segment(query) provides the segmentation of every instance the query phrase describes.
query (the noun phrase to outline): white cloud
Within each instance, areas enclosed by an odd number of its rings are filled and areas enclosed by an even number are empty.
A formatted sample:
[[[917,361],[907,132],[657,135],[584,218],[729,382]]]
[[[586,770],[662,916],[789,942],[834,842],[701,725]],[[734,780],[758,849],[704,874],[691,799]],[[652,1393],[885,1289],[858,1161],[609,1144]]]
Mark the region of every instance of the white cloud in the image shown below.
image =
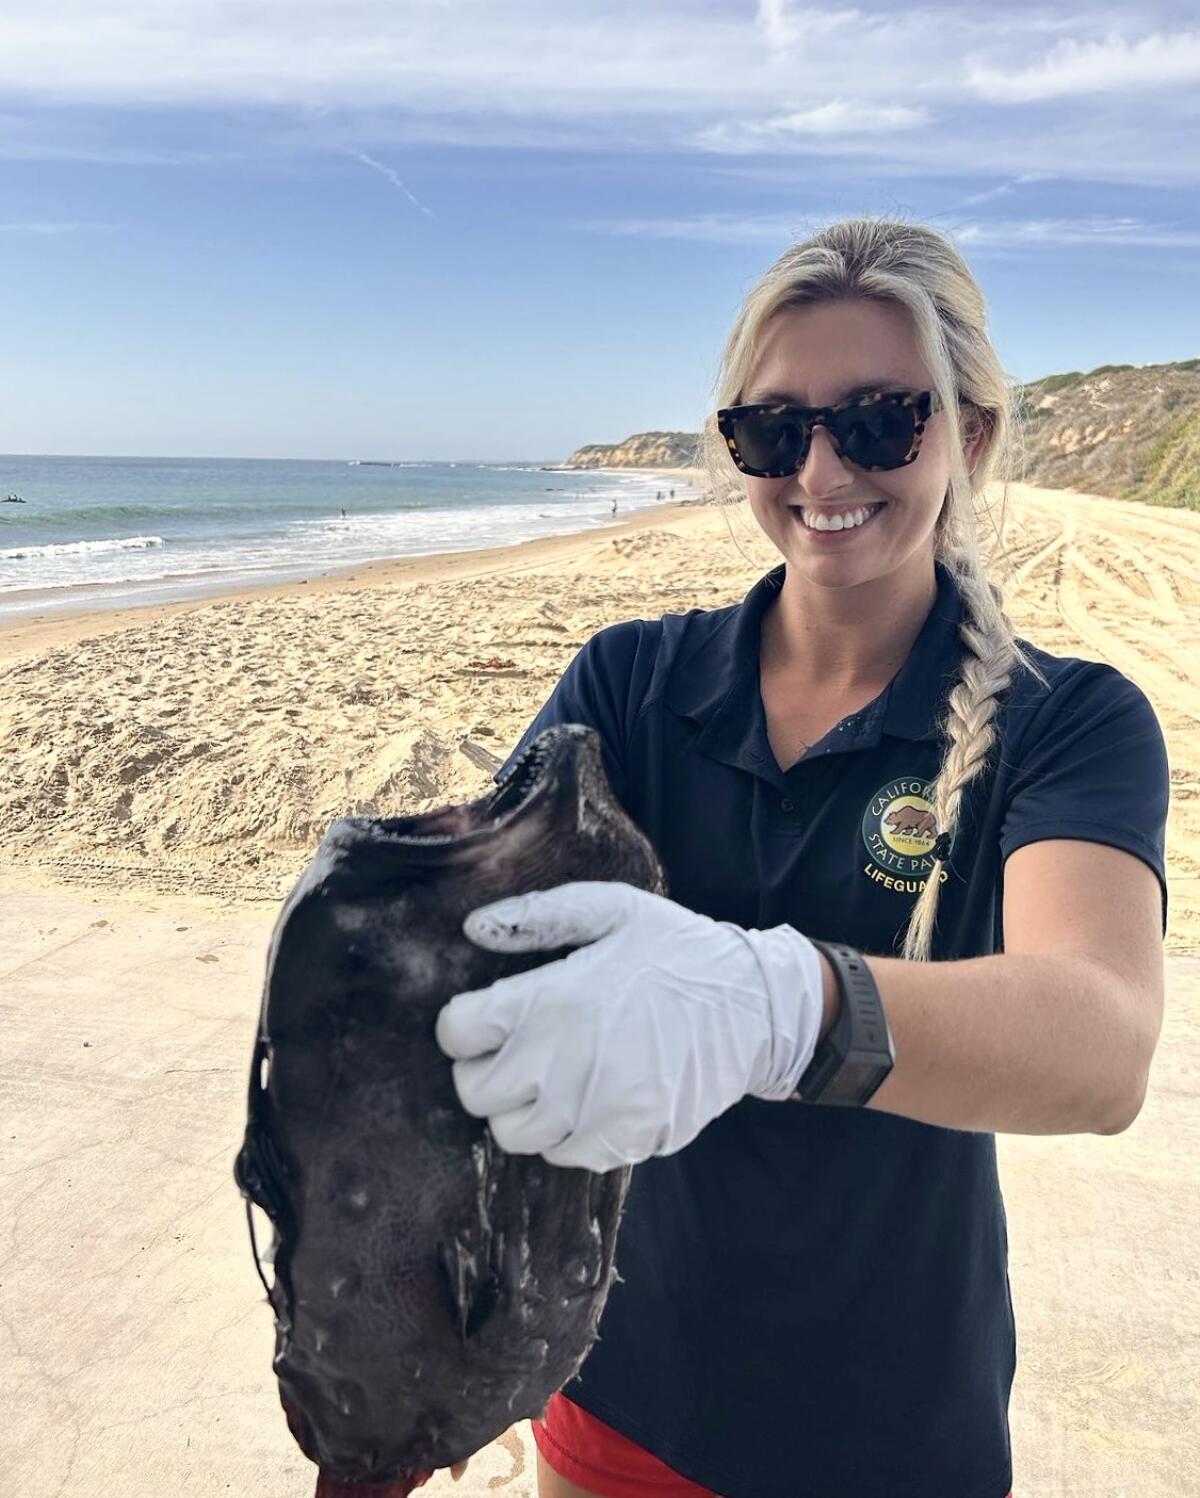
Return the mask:
[[[842,148],[865,150],[871,154],[886,154],[889,148],[883,138],[899,131],[912,131],[931,122],[930,111],[918,106],[886,105],[836,98],[824,104],[763,119],[724,120],[696,131],[691,143],[702,149],[723,154],[740,155],[812,150],[819,141],[822,150],[835,139]]]
[[[770,119],[762,123],[743,126],[748,132],[761,136],[814,135],[826,136],[888,130],[909,129],[927,123],[930,117],[924,108],[899,105],[890,106],[851,101],[838,98],[825,104]]]
[[[1154,33],[1131,41],[1117,34],[1095,41],[1063,40],[1036,62],[1009,70],[993,67],[974,58],[968,62],[967,82],[982,98],[1004,103],[1021,103],[1084,93],[1158,89],[1200,81],[1200,32],[1180,32],[1173,34]]]
[[[1077,171],[1111,180],[1195,181],[1200,161],[1177,141],[1195,102],[1162,84],[1192,74],[1199,34],[1142,12],[1144,36],[1112,35],[1085,11],[1065,17],[1047,0],[1017,0],[1001,10],[930,0],[911,10],[865,0],[858,7],[764,0],[748,8],[712,0],[589,0],[588,5],[550,0],[221,0],[54,0],[9,0],[0,10],[0,102],[11,101],[0,127],[0,157],[176,162],[245,156],[359,153],[403,193],[409,190],[387,164],[390,152],[421,143],[491,148],[659,152],[783,161],[818,154],[875,170],[1003,176],[1033,166],[1051,175]],[[1055,97],[1085,87],[1106,87],[1104,111],[1054,107]],[[1046,99],[1036,114],[1007,108],[1014,99]]]
[[[1048,174],[1028,172],[1019,175],[1009,182],[999,184],[991,188],[964,196],[960,201],[960,206],[977,206],[1004,196],[1010,196],[1018,187],[1048,180]]]
[[[1146,248],[1189,248],[1200,246],[1200,230],[1165,224],[1150,223],[1132,218],[1093,216],[1076,219],[1015,219],[986,222],[951,222],[936,216],[930,219],[963,247],[1053,249],[1090,245],[1128,245]],[[727,244],[775,244],[782,247],[810,233],[826,220],[809,216],[713,214],[656,218],[595,220],[578,222],[574,227],[589,232],[632,237]]]
[[[760,0],[752,17],[739,7],[682,0],[593,0],[586,6],[553,0],[320,0],[122,0],[9,1],[0,12],[0,89],[23,101],[55,104],[198,105],[235,102],[273,107],[418,109],[444,118],[483,113],[530,118],[593,118],[604,110],[651,119],[729,108],[745,119],[752,103],[770,120],[804,92],[808,115],[870,87],[883,114],[974,91],[1000,99],[1046,97],[1083,88],[1158,84],[1195,78],[1200,64],[1200,31],[1098,36],[1086,19],[1054,16],[1050,4],[992,10],[935,0],[908,11],[883,4],[835,9],[780,0]],[[1073,34],[1045,54],[1045,37],[1070,27]],[[1013,60],[1007,68],[992,63],[998,49]]]
[[[19,221],[15,222],[0,222],[0,234],[26,234],[42,236],[65,234],[79,230],[83,226],[76,222],[32,221]]]
[[[627,237],[729,244],[789,243],[811,231],[818,221],[803,216],[763,215],[741,215],[725,213],[709,213],[652,219],[645,218],[588,220],[578,222],[572,227],[587,232]]]
[[[760,32],[772,48],[780,50],[790,49],[832,30],[862,21],[863,13],[857,9],[826,11],[792,4],[790,0],[759,0],[755,21]]]
[[[961,201],[963,206],[977,206],[1000,197],[1012,194],[1014,188],[1011,182],[965,196]]]
[[[1092,216],[1075,220],[1065,219],[1000,220],[986,223],[959,224],[944,231],[961,244],[982,247],[1071,247],[1094,244],[1180,249],[1200,247],[1200,230],[1165,224],[1155,224],[1128,217]]]
[[[741,95],[745,80],[727,62],[753,38],[750,20],[718,12],[696,13],[681,2],[656,12],[626,0],[609,0],[572,11],[553,0],[530,0],[519,7],[482,0],[340,0],[244,0],[235,7],[222,0],[110,0],[99,10],[92,0],[58,0],[50,12],[31,0],[14,0],[0,11],[0,88],[26,100],[54,104],[227,105],[328,109],[393,109],[453,120],[456,116],[591,117],[604,109],[661,115],[689,96],[700,109]]]
[[[348,155],[382,175],[403,194],[422,212],[435,221],[438,216],[416,198],[393,169],[361,151],[346,151]]]

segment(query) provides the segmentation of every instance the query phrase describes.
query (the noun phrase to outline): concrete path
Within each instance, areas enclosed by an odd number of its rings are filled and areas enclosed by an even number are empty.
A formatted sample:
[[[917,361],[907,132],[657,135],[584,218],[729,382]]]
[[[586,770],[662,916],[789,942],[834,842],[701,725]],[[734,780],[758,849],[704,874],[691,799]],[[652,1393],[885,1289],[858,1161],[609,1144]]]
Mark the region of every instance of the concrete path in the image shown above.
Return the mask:
[[[210,1498],[229,1493],[265,1498],[309,1498],[315,1473],[286,1431],[271,1373],[272,1321],[249,1257],[243,1209],[230,1172],[243,1129],[245,1082],[274,905],[222,910],[177,899],[21,892],[0,881],[0,1171],[0,1355],[7,1415],[0,1428],[1,1488],[14,1498]],[[1121,1137],[1001,1140],[1022,1360],[1014,1411],[1018,1495],[1161,1498],[1200,1493],[1200,1111],[1200,958],[1175,958],[1170,965],[1169,1018],[1149,1101],[1135,1127]],[[422,1493],[535,1498],[532,1445],[525,1423],[477,1456],[461,1484],[441,1475]]]

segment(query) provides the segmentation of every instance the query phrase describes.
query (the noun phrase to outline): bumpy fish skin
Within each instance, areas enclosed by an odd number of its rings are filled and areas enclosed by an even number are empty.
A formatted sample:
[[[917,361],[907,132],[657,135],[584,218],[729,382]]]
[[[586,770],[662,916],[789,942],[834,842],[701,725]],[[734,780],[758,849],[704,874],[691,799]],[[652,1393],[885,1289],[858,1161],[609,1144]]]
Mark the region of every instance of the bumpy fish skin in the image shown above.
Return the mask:
[[[541,1415],[549,1398],[579,1369],[590,1345],[613,1278],[616,1239],[629,1171],[595,1174],[500,1150],[485,1123],[462,1110],[433,1026],[449,997],[564,955],[565,950],[505,957],[473,946],[460,931],[466,912],[492,900],[581,879],[615,879],[661,893],[664,879],[652,847],[615,801],[603,772],[596,734],[569,724],[541,734],[497,791],[475,802],[415,817],[377,821],[355,817],[335,823],[283,907],[272,939],[260,1026],[251,1069],[247,1131],[234,1173],[244,1196],[266,1210],[274,1226],[275,1369],[288,1424],[301,1448],[321,1469],[321,1493],[399,1498],[436,1469],[469,1457],[519,1419]]]

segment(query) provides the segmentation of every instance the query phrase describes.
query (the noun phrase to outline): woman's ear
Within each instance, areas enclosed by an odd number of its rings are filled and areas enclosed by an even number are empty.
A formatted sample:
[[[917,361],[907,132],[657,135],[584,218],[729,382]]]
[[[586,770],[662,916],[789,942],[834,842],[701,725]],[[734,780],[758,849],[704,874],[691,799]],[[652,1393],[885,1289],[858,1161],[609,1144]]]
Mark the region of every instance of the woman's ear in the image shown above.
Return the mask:
[[[964,403],[960,409],[964,465],[969,476],[973,474],[981,459],[991,432],[991,424],[986,414],[974,406]]]

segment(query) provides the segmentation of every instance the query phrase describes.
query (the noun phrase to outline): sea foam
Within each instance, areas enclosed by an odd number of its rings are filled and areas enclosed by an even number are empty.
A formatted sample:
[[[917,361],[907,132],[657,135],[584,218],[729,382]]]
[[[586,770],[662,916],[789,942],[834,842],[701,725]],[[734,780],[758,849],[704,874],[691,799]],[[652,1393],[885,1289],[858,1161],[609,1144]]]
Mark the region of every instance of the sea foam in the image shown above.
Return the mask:
[[[165,545],[163,538],[154,536],[133,537],[73,542],[0,550],[0,560],[38,559],[47,557],[157,548]]]

